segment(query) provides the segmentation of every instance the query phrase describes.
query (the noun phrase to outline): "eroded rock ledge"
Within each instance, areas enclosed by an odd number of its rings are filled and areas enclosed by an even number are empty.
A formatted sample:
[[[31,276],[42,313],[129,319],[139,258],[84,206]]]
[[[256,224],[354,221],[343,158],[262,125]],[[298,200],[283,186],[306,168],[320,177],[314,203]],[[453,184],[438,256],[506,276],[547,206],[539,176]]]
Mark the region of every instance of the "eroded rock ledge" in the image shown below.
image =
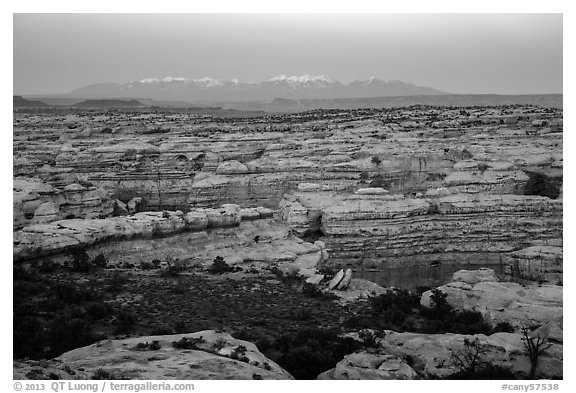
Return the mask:
[[[562,201],[539,196],[453,193],[446,189],[436,189],[418,197],[407,198],[402,196],[364,190],[353,194],[344,194],[323,190],[320,186],[306,185],[297,192],[285,195],[280,204],[279,217],[285,221],[296,234],[303,237],[312,232],[319,233],[331,256],[330,265],[340,267],[395,267],[457,262],[492,264],[505,263],[502,256],[532,245],[534,241],[558,243],[562,236]],[[550,269],[561,270],[561,263],[549,263]],[[511,254],[519,258],[522,253]],[[524,263],[523,271],[529,270]]]
[[[55,221],[50,223],[30,225],[14,233],[13,244],[13,251],[14,261],[26,260],[64,252],[75,247],[85,247],[101,243],[106,241],[170,235],[185,231],[198,231],[213,228],[221,228],[237,226],[244,220],[250,220],[271,217],[273,212],[265,208],[241,209],[238,205],[228,204],[218,209],[196,209],[185,214],[181,211],[145,212],[137,213],[131,216],[114,217],[103,219],[76,219]]]

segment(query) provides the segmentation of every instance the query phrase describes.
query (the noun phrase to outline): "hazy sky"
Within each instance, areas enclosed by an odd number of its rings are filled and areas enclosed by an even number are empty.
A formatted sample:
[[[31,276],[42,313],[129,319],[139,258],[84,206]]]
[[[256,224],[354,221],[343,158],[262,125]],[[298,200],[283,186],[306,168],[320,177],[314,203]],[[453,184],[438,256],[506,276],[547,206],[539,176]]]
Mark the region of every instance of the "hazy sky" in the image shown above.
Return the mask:
[[[91,83],[128,81],[169,76],[196,78],[207,77],[253,81],[266,80],[276,75],[326,74],[343,82],[375,76],[385,80],[399,80],[455,93],[494,93],[507,94],[562,93],[562,14],[556,14],[310,14],[14,14],[14,94],[64,93]]]

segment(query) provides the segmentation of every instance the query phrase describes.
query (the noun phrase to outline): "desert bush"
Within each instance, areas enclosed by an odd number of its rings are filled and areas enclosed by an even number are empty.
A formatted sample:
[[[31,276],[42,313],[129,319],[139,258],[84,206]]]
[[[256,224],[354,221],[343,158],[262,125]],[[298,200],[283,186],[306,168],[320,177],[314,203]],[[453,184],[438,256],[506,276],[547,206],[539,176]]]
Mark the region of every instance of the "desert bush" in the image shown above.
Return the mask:
[[[560,195],[560,191],[558,187],[554,184],[551,178],[546,175],[541,173],[531,172],[525,172],[529,177],[524,187],[524,195],[535,195],[544,196],[552,199],[556,199]]]
[[[372,156],[371,159],[371,161],[374,165],[379,166],[381,164],[381,160],[380,158],[376,156]]]
[[[106,257],[101,253],[100,253],[92,260],[92,264],[94,267],[101,268],[106,268],[108,264],[108,261]]]
[[[506,321],[502,321],[502,322],[497,323],[493,329],[493,333],[499,332],[514,333],[515,329],[513,325]]]
[[[85,249],[81,248],[75,250],[70,253],[70,257],[69,266],[71,270],[76,272],[85,273],[90,272],[94,266],[90,263],[89,256]]]
[[[210,273],[215,274],[223,274],[229,272],[235,271],[235,269],[228,264],[224,259],[224,258],[220,256],[216,256],[208,270]]]
[[[222,337],[220,337],[213,343],[212,348],[215,352],[221,351],[220,350],[223,348],[228,344],[226,340]]]
[[[158,340],[154,340],[150,343],[146,342],[145,343],[139,342],[136,346],[136,350],[142,351],[146,351],[149,350],[153,351],[161,349],[161,346]]]
[[[346,355],[360,348],[360,343],[349,337],[339,337],[339,329],[324,329],[313,327],[301,328],[294,333],[283,334],[267,346],[258,347],[268,357],[275,361],[283,368],[289,372],[297,379],[315,379],[319,374],[332,368]]]
[[[109,371],[104,370],[100,368],[96,370],[96,372],[89,378],[92,380],[109,380],[114,379],[112,375]]]
[[[477,338],[473,340],[466,338],[464,340],[464,347],[458,350],[452,349],[450,350],[451,354],[451,362],[461,371],[473,373],[478,369],[483,361],[482,358],[488,351],[487,345],[480,342]]]
[[[164,277],[178,277],[182,273],[187,270],[187,265],[185,261],[181,261],[177,259],[174,259],[169,257],[166,261],[167,266],[161,270],[160,275]]]
[[[179,340],[175,342],[172,342],[172,346],[177,349],[189,349],[187,350],[197,349],[197,345],[202,343],[205,341],[202,336],[197,338],[184,337]]]
[[[362,330],[357,333],[363,347],[366,349],[378,348],[380,345],[379,341],[385,338],[386,334],[384,331],[365,329]]]
[[[249,362],[249,358],[245,356],[247,349],[244,345],[240,345],[237,347],[231,352],[230,357],[233,359],[241,361],[247,363]]]
[[[408,317],[416,312],[420,306],[420,298],[415,294],[407,290],[397,289],[399,290],[389,290],[385,293],[375,297],[370,298],[370,304],[374,313],[381,316],[381,317],[389,327],[395,326],[400,327]]]

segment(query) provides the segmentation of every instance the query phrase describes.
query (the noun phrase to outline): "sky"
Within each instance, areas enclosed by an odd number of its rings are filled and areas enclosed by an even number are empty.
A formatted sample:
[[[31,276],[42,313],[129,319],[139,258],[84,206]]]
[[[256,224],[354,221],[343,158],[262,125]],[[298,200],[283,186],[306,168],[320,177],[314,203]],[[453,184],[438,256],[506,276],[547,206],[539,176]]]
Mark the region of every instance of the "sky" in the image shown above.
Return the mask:
[[[66,93],[91,83],[132,81],[147,78],[177,77],[230,79],[237,78],[241,81],[263,81],[278,75],[326,74],[339,81],[346,82],[375,76],[384,80],[398,80],[453,93],[537,94],[542,93],[562,93],[563,31],[562,14],[13,14],[13,93],[20,95]]]

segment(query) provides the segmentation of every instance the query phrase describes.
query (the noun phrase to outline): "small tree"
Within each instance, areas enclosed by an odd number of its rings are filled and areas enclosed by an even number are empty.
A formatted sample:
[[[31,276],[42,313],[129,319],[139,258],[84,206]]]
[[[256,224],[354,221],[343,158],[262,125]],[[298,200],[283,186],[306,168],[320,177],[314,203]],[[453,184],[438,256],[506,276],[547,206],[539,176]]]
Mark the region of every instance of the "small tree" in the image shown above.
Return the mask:
[[[544,333],[541,336],[541,332],[533,333],[535,332],[530,333],[529,329],[526,327],[522,327],[521,331],[523,336],[522,341],[527,352],[531,363],[531,366],[529,374],[529,379],[535,379],[536,371],[538,364],[538,360],[541,353],[550,348],[551,344],[549,341],[548,334]]]
[[[463,349],[458,351],[452,349],[450,358],[453,364],[457,366],[460,370],[460,373],[470,375],[474,375],[483,364],[482,357],[486,354],[488,349],[486,344],[481,343],[476,337],[473,341],[466,338],[464,340],[464,345]]]

